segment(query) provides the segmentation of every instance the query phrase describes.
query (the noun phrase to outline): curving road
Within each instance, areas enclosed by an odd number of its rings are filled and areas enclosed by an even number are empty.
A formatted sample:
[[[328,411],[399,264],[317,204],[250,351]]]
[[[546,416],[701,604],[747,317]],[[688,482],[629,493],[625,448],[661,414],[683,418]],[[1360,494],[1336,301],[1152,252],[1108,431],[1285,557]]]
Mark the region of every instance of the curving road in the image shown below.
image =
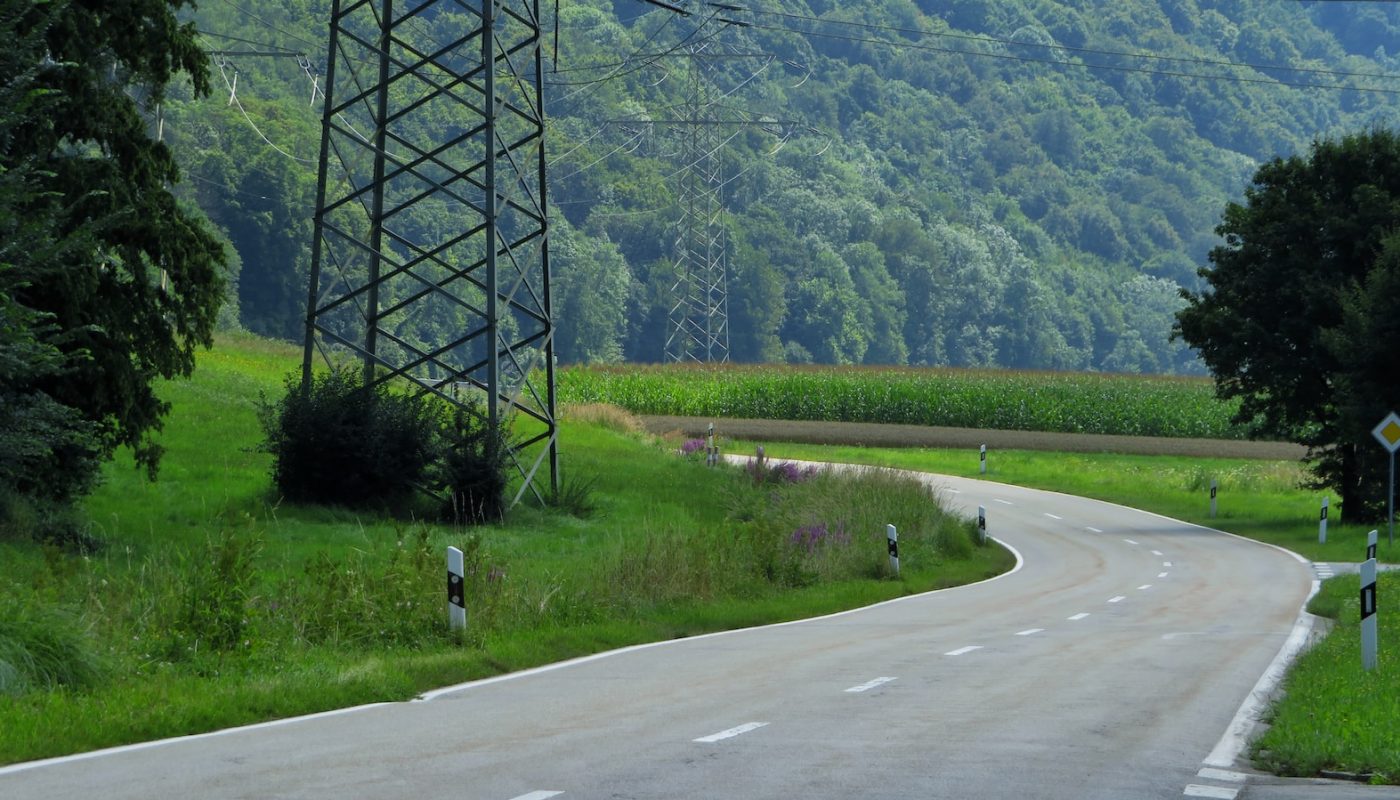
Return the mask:
[[[814,620],[645,646],[436,692],[419,702],[378,706],[150,745],[0,769],[0,797],[8,798],[464,798],[491,800],[595,798],[1162,798],[1234,796],[1202,761],[1226,765],[1239,741],[1220,737],[1288,638],[1312,583],[1308,566],[1286,552],[1153,515],[1081,498],[978,481],[930,476],[964,512],[987,506],[990,532],[1024,557],[1020,569],[999,579]]]

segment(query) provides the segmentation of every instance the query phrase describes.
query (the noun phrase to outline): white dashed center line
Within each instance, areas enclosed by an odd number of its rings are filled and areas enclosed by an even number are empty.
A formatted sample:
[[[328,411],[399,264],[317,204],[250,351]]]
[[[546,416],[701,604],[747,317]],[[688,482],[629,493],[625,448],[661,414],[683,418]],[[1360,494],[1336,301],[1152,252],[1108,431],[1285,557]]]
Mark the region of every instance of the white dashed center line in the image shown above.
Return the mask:
[[[1156,550],[1152,550],[1151,553],[1155,556],[1161,557],[1164,554],[1160,551]]]
[[[1151,588],[1152,584],[1145,584],[1140,586],[1139,585],[1138,590],[1141,591],[1146,590]]]
[[[1033,628],[1031,629],[1024,630],[1014,634],[1017,636],[1026,636],[1033,635],[1040,632],[1044,632],[1044,628]]]
[[[1162,565],[1164,567],[1171,568],[1173,565],[1171,561],[1164,561]]]
[[[1158,579],[1167,577],[1170,573],[1165,571],[1161,572],[1157,574]]]
[[[962,648],[961,648],[945,653],[946,656],[959,656],[982,648],[982,646],[967,646]]]
[[[707,736],[692,740],[698,743],[712,743],[737,736],[757,729],[770,724],[766,722],[750,722],[739,726]]]
[[[1091,615],[1087,612],[1082,612],[1071,616],[1066,619],[1073,621],[1079,621]]]
[[[563,794],[563,791],[537,790],[511,799],[514,800],[546,800]]]
[[[861,693],[897,679],[893,677],[878,677],[867,682],[844,690],[846,693]]]
[[[1191,784],[1185,787],[1183,794],[1188,797],[1211,798],[1217,800],[1233,800],[1237,797],[1239,790],[1235,788],[1230,788]]]
[[[1056,520],[1062,520],[1063,518],[1054,514],[1045,511],[1044,516]]]
[[[999,503],[1010,506],[1015,504],[1013,502],[1006,500],[998,498],[993,498],[993,501]]]
[[[1137,545],[1140,544],[1136,541],[1129,539],[1124,538],[1123,541],[1131,545]]]
[[[1102,533],[1102,530],[1091,526],[1086,526],[1086,530],[1095,533]]]
[[[1117,603],[1123,601],[1127,597],[1119,595],[1109,599],[1107,602],[1110,603]]]

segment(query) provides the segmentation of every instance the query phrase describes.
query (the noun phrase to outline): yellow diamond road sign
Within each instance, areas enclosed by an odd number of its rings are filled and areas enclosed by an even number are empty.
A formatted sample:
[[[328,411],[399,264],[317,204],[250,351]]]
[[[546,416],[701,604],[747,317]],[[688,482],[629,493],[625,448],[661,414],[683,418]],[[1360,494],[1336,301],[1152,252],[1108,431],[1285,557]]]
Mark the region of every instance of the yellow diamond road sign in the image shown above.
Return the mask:
[[[1371,431],[1374,437],[1388,450],[1394,454],[1400,447],[1400,415],[1392,412]]]

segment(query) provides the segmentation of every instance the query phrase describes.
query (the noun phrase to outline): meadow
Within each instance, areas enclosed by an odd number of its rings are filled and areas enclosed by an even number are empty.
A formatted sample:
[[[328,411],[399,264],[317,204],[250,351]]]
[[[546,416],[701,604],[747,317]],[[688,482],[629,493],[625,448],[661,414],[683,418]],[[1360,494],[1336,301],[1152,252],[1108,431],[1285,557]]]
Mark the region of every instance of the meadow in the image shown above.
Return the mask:
[[[932,368],[842,367],[690,364],[682,365],[575,366],[559,371],[558,392],[563,402],[615,404],[636,414],[873,423],[1139,436],[1243,439],[1246,431],[1230,422],[1237,406],[1215,399],[1211,382],[1204,378]]]
[[[975,545],[973,524],[944,513],[919,481],[882,472],[849,479],[770,463],[760,468],[706,467],[698,454],[681,455],[683,441],[661,441],[625,413],[610,407],[570,407],[562,421],[562,473],[578,487],[569,508],[520,505],[501,523],[471,528],[428,524],[364,512],[282,503],[271,493],[270,456],[260,450],[259,395],[275,396],[300,355],[297,348],[238,335],[202,354],[196,376],[160,387],[173,408],[161,440],[167,451],[158,482],[150,483],[125,454],[105,470],[105,483],[85,504],[93,550],[77,552],[39,544],[0,525],[0,761],[21,761],[369,702],[408,699],[428,689],[631,644],[810,616],[989,577],[1008,569],[1014,559],[1002,547]],[[448,631],[442,574],[448,544],[466,553],[469,627],[464,635]],[[900,526],[903,571],[891,575],[883,537],[886,522]]]

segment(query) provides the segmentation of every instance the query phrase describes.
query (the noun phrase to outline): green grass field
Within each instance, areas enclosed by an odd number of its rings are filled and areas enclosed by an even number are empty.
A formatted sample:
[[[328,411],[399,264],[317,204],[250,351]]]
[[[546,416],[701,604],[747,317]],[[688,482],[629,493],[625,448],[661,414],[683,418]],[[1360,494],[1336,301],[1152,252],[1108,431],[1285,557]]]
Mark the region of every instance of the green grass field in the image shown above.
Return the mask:
[[[0,763],[20,761],[369,702],[407,699],[427,689],[626,645],[816,615],[996,575],[1009,567],[1013,557],[999,546],[973,547],[971,524],[943,513],[919,483],[882,474],[861,483],[820,475],[792,483],[682,457],[616,411],[562,420],[562,474],[592,483],[593,513],[582,516],[523,504],[503,524],[467,529],[387,519],[371,514],[279,503],[271,493],[270,456],[259,451],[258,394],[276,395],[300,356],[296,348],[239,335],[202,354],[195,378],[167,383],[160,391],[174,406],[160,441],[167,448],[159,482],[149,483],[123,454],[107,468],[105,484],[86,503],[94,534],[106,547],[85,556],[0,537]],[[447,631],[443,590],[444,548],[451,543],[467,552],[470,629],[464,637]],[[898,578],[887,574],[883,529],[886,521],[900,525],[904,568]]]

